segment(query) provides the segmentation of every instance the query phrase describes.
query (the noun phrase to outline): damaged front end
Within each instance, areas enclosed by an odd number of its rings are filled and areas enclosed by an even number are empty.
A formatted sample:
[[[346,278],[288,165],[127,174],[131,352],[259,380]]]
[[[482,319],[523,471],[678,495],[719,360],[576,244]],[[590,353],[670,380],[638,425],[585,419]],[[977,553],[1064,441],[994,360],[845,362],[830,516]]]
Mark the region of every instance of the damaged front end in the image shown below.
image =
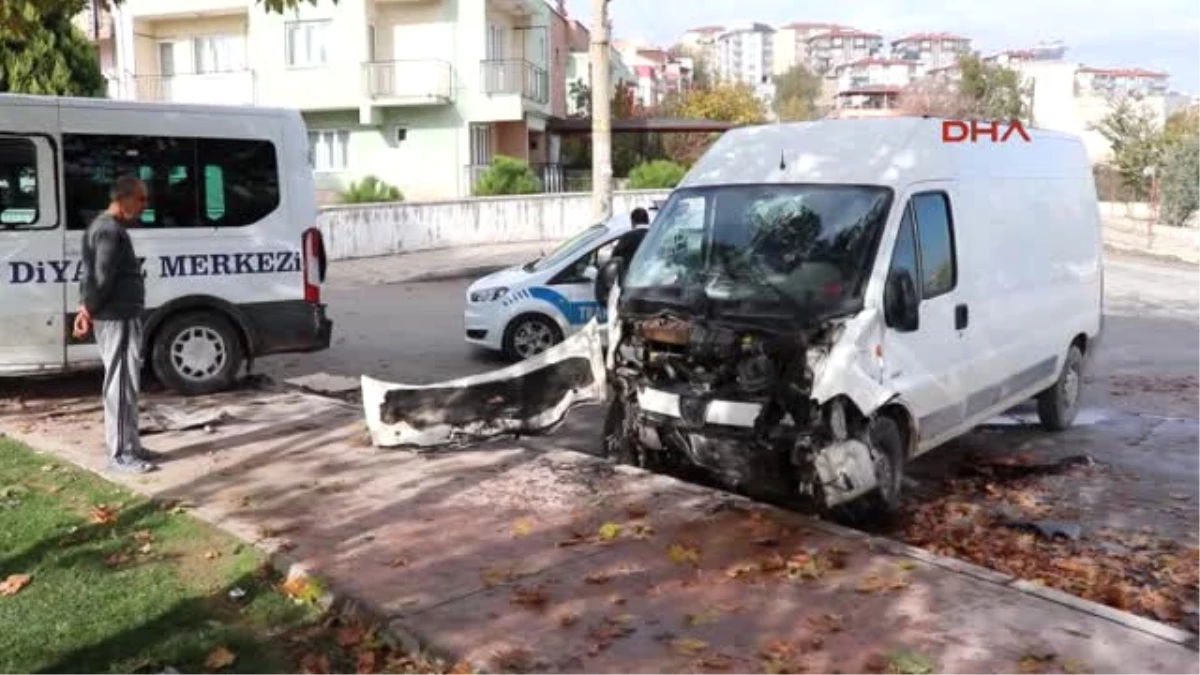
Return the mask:
[[[493,372],[430,385],[418,386],[388,383],[362,376],[363,407],[373,445],[380,447],[435,447],[476,441],[506,434],[535,434],[549,432],[562,422],[571,409],[579,405],[604,402],[607,382],[599,323],[593,319],[588,325],[565,341],[532,358]]]
[[[880,461],[866,439],[867,419],[849,399],[839,395],[821,404],[814,395],[815,385],[828,364],[847,327],[861,332],[863,321],[856,319],[830,319],[810,328],[745,322],[662,311],[651,314],[627,314],[619,318],[618,342],[611,347],[609,379],[613,396],[605,426],[605,450],[611,458],[652,470],[675,471],[699,468],[731,489],[767,497],[804,500],[820,510],[858,499],[879,486]]]

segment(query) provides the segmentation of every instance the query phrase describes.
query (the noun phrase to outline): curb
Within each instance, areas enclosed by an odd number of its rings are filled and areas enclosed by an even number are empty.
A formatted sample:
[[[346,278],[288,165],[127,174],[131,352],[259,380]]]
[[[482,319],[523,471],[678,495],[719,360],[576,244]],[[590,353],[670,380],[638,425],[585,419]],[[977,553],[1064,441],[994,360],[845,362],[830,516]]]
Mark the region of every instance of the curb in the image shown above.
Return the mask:
[[[391,283],[419,283],[454,280],[468,278],[481,277],[511,267],[513,264],[490,264],[440,271],[419,274],[398,280]]]

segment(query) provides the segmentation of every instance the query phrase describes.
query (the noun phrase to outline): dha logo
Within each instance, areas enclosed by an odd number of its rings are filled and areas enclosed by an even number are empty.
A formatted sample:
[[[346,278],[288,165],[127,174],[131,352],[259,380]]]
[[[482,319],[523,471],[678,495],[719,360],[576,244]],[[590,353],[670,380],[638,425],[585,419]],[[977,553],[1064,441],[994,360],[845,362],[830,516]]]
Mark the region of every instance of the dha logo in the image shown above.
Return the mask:
[[[1019,135],[1026,143],[1031,142],[1031,138],[1019,120],[1013,120],[1007,123],[1002,122],[946,120],[942,124],[942,142],[947,143],[958,143],[968,140],[973,143],[978,142],[979,136],[986,136],[994,143],[1007,143],[1014,134]]]

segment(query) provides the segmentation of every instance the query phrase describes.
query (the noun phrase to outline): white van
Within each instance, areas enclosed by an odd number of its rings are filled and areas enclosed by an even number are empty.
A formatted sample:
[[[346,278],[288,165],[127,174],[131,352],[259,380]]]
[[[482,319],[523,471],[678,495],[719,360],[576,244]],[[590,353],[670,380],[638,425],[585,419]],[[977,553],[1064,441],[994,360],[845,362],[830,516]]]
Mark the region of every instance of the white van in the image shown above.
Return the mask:
[[[1076,136],[1032,129],[1003,141],[945,142],[939,118],[884,118],[823,121],[744,128],[728,132],[695,164],[669,198],[625,271],[604,269],[604,279],[616,279],[619,300],[609,318],[611,403],[605,431],[607,451],[616,458],[651,468],[682,464],[703,467],[737,488],[806,497],[825,508],[851,503],[896,507],[905,463],[1032,397],[1045,427],[1054,431],[1070,426],[1077,409],[1084,360],[1094,352],[1102,324],[1102,244],[1097,197],[1085,148]]]
[[[188,395],[226,389],[255,357],[278,353],[316,351],[329,347],[332,327],[320,298],[326,263],[322,238],[315,226],[317,213],[305,124],[297,112],[263,108],[153,104],[109,100],[0,95],[0,375],[36,375],[100,366],[99,355],[91,336],[80,342],[70,335],[78,298],[82,232],[109,203],[109,189],[118,175],[129,172],[142,178],[149,188],[149,204],[132,236],[147,281],[146,358],[161,383]]]

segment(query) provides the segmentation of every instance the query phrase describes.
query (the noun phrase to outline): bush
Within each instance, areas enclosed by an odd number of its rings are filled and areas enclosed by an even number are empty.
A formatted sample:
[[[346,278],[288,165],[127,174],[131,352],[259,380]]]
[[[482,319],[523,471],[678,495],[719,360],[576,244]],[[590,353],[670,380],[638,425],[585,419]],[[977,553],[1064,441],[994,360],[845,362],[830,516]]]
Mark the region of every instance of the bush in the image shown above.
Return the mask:
[[[541,191],[540,182],[527,163],[519,159],[502,155],[494,158],[490,166],[481,176],[475,187],[475,194],[481,196],[513,195],[537,193]]]
[[[348,188],[340,194],[341,203],[352,204],[391,202],[403,201],[403,195],[399,188],[382,181],[373,175],[368,175],[358,182],[352,182]]]
[[[686,169],[677,163],[667,160],[655,160],[637,165],[629,174],[629,189],[670,189],[675,187],[682,179],[686,173]]]
[[[1164,162],[1160,186],[1161,196],[1161,218],[1163,222],[1175,226],[1183,226],[1194,211],[1200,208],[1200,137],[1192,136],[1191,138],[1174,143],[1167,151]]]

